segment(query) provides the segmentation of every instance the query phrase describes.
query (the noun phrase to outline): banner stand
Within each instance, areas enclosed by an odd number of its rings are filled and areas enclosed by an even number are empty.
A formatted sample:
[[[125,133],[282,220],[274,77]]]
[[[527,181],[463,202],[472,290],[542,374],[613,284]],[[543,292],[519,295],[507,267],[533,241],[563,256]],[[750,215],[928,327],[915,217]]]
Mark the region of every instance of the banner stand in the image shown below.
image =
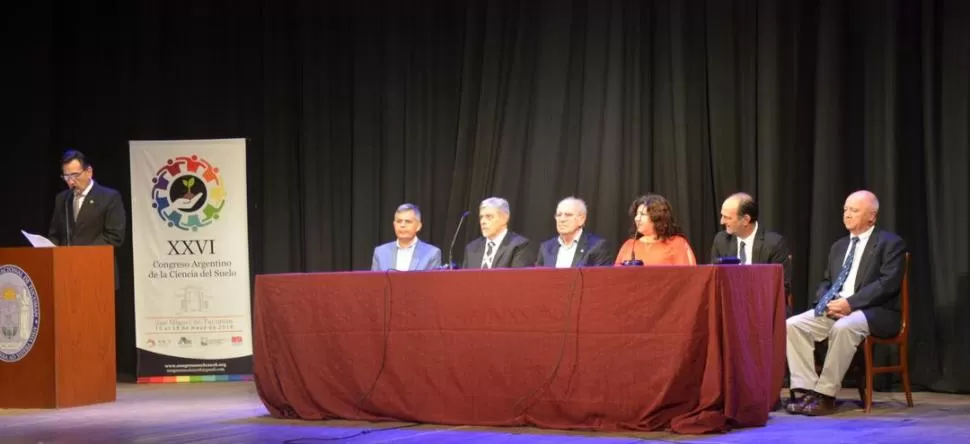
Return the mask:
[[[252,380],[252,345],[249,268],[247,180],[246,175],[246,139],[159,141],[130,141],[132,235],[136,331],[137,383],[197,382]]]

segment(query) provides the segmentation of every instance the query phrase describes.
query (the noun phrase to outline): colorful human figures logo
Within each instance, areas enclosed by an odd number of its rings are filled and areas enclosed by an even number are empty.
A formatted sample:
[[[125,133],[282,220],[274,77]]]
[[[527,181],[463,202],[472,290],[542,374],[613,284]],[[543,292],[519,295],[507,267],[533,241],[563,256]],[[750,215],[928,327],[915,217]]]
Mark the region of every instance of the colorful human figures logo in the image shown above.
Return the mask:
[[[218,219],[226,201],[226,193],[219,173],[219,169],[197,155],[181,156],[168,159],[166,165],[159,169],[152,181],[152,206],[160,217],[168,226],[187,231],[196,231],[211,224]]]

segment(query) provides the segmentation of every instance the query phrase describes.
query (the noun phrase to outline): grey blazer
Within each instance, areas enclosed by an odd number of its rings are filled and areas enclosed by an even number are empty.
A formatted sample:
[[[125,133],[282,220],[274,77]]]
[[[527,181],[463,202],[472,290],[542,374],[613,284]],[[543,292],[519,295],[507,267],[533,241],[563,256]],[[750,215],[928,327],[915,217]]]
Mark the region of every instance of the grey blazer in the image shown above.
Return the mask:
[[[401,271],[428,270],[436,269],[441,267],[441,252],[439,248],[418,239],[408,270],[398,270]],[[383,244],[375,248],[372,261],[371,271],[384,271],[395,269],[396,265],[398,248],[396,240],[391,242]]]

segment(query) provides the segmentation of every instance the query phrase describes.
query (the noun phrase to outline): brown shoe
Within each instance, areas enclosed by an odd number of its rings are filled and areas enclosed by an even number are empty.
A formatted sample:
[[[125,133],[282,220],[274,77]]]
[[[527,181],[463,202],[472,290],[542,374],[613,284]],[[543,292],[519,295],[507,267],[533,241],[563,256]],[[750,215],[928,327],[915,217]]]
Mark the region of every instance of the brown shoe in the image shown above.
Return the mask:
[[[785,410],[790,414],[801,414],[805,406],[809,404],[813,401],[815,394],[813,391],[798,389],[791,390],[790,398],[785,406]]]
[[[837,410],[834,397],[820,394],[816,394],[811,402],[803,406],[801,413],[808,416],[823,416],[830,415],[836,412]]]

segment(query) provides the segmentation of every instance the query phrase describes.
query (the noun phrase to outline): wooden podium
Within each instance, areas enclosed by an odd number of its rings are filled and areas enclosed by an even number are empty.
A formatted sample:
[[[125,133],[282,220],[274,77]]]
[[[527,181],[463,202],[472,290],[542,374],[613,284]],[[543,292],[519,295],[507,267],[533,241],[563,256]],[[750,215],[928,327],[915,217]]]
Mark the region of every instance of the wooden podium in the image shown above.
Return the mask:
[[[36,338],[28,352],[15,362],[0,361],[0,408],[56,408],[78,406],[116,401],[116,383],[114,273],[113,248],[108,245],[47,248],[0,248],[0,266],[14,265],[26,272],[36,289],[40,315]],[[6,296],[8,324],[15,297],[8,284],[6,291],[0,287],[0,304]],[[12,279],[6,272],[0,275],[0,286]],[[4,313],[0,309],[0,322]],[[22,318],[31,318],[27,313]]]

